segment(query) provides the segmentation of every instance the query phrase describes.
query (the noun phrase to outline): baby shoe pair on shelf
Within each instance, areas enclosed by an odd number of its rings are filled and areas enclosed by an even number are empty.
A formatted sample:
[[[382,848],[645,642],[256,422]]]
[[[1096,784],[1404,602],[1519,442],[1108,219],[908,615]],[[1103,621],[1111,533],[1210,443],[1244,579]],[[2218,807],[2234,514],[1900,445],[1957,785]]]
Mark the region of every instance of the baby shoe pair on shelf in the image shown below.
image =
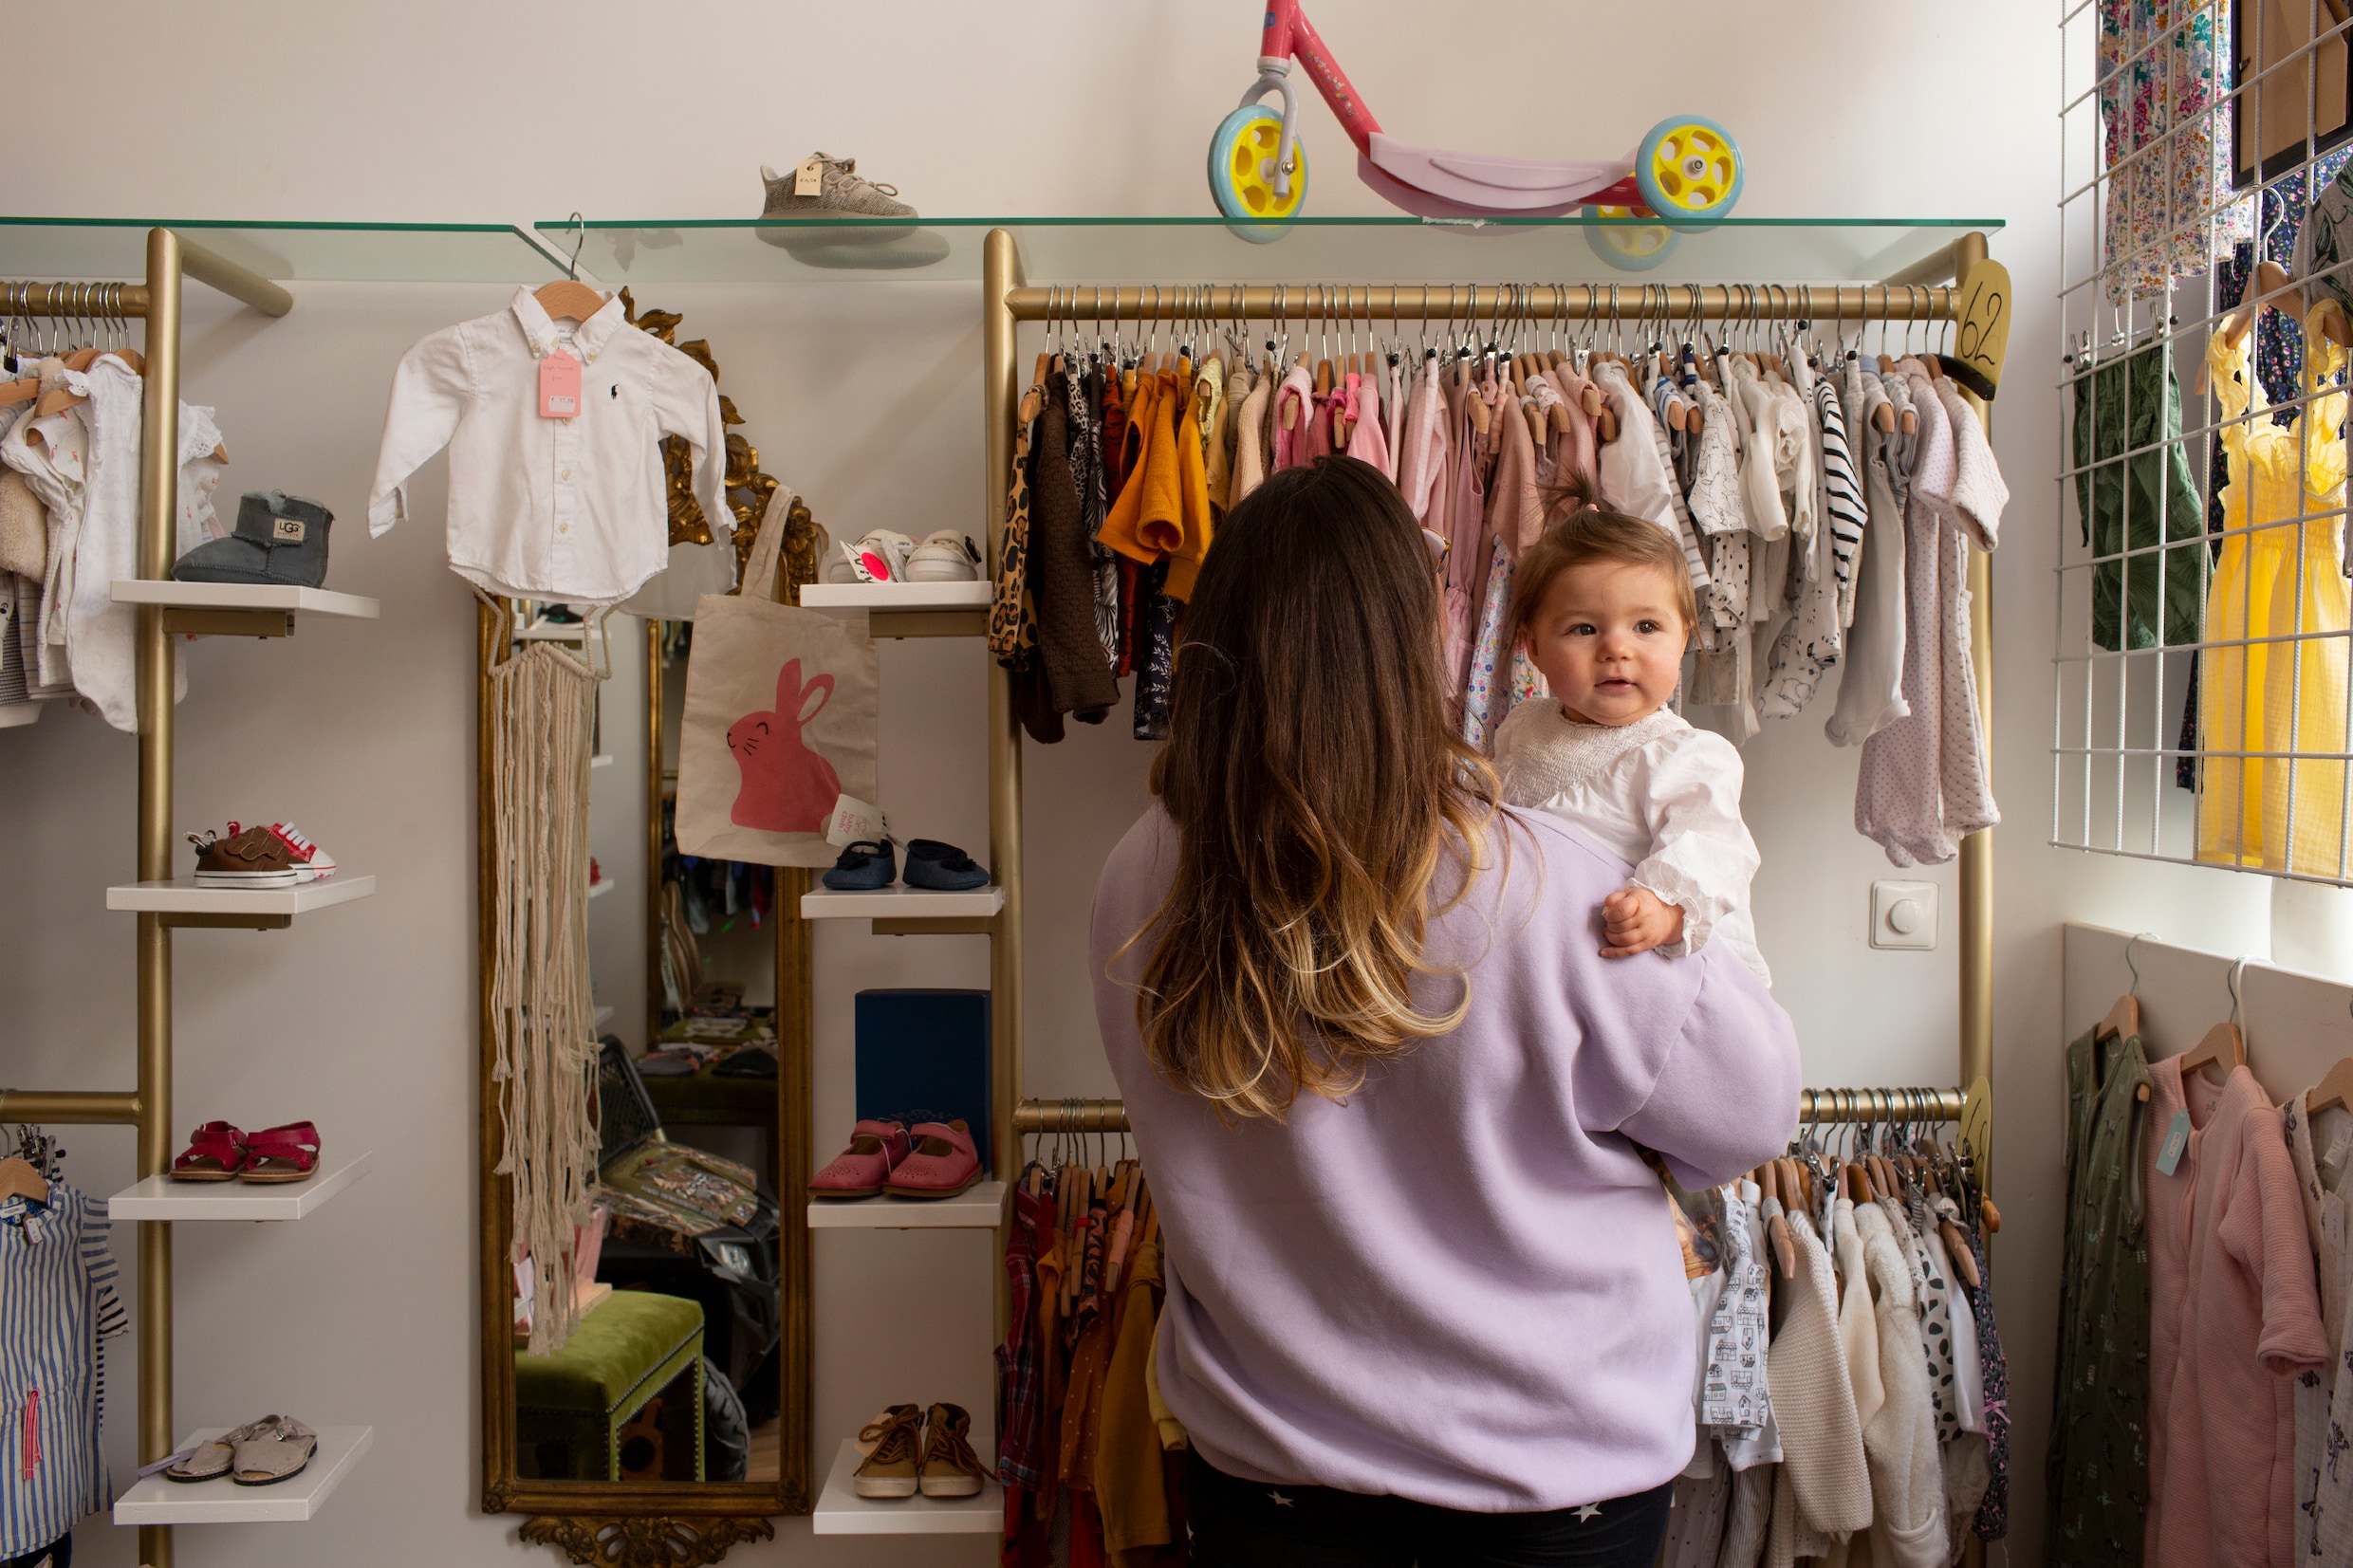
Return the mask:
[[[280,888],[334,876],[337,861],[287,821],[248,828],[232,820],[224,835],[209,829],[187,837],[197,852],[195,880],[198,886],[223,888]]]
[[[970,1445],[971,1415],[963,1407],[936,1402],[927,1411],[914,1404],[891,1405],[861,1431],[858,1444],[863,1457],[853,1477],[857,1495],[872,1499],[905,1499],[918,1494],[935,1498],[962,1498],[977,1496],[990,1473]]]
[[[810,1196],[816,1199],[840,1200],[870,1198],[881,1195],[917,1199],[942,1199],[959,1195],[979,1181],[982,1170],[967,1122],[919,1122],[910,1128],[897,1121],[867,1119],[856,1122],[850,1146],[810,1179]]]
[[[302,1422],[274,1413],[183,1449],[159,1465],[168,1480],[180,1483],[196,1483],[225,1478],[239,1485],[251,1486],[277,1485],[302,1473],[314,1456],[319,1442],[316,1432]]]
[[[837,544],[825,565],[823,577],[827,583],[881,582],[947,582],[978,581],[981,555],[974,542],[953,527],[935,530],[919,544],[907,535],[887,529],[873,529],[855,543]]]
[[[905,843],[904,885],[933,891],[970,891],[988,886],[991,874],[958,847],[936,840],[915,839]],[[823,886],[833,891],[879,891],[899,878],[894,860],[894,840],[887,838],[880,840],[856,840],[844,848],[833,867],[822,876]]]
[[[213,1120],[194,1130],[189,1148],[175,1158],[169,1173],[172,1181],[208,1183],[237,1181],[252,1184],[287,1184],[307,1180],[315,1173],[323,1146],[315,1125],[306,1120],[248,1134],[224,1120]]]

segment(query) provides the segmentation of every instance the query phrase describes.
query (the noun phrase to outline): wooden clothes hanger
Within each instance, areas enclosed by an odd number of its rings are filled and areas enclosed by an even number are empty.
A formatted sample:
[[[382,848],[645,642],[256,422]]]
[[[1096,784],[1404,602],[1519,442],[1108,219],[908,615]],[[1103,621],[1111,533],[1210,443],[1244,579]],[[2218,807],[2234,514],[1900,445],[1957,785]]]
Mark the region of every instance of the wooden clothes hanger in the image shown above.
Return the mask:
[[[2347,1057],[2335,1063],[2319,1082],[2307,1091],[2306,1105],[2307,1116],[2315,1116],[2325,1110],[2353,1106],[2353,1057]]]
[[[2191,1074],[2217,1064],[2228,1072],[2246,1065],[2245,1041],[2236,1020],[2239,1010],[2238,977],[2248,960],[2242,958],[2234,962],[2227,977],[2233,1000],[2232,1019],[2210,1029],[2195,1047],[2180,1058],[2179,1069],[2185,1080]]]
[[[534,292],[534,299],[552,320],[570,319],[584,323],[608,303],[607,297],[578,280],[578,255],[584,239],[584,226],[572,256],[568,277],[543,286]],[[576,212],[571,218],[578,226],[582,215]]]
[[[36,1168],[22,1157],[0,1158],[0,1200],[20,1196],[46,1205],[49,1199],[48,1183]]]

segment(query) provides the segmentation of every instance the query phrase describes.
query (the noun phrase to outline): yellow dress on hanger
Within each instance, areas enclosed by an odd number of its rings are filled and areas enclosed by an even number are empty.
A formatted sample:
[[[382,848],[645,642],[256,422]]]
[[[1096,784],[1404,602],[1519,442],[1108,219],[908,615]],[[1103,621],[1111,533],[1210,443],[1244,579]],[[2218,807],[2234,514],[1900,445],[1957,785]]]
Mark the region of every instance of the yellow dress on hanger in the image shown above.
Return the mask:
[[[2217,334],[2207,352],[2220,410],[2229,480],[2221,495],[2226,533],[2209,589],[2199,689],[2202,747],[2210,753],[2264,753],[2255,757],[2212,756],[2204,763],[2196,853],[2205,861],[2337,877],[2350,808],[2344,762],[2311,754],[2353,751],[2347,702],[2348,649],[2344,634],[2353,618],[2342,551],[2346,469],[2345,392],[2329,384],[2346,365],[2345,350],[2311,327],[2334,303],[2324,303],[2307,321],[2304,411],[2290,428],[2272,423],[2251,366],[2253,332],[2230,348]]]

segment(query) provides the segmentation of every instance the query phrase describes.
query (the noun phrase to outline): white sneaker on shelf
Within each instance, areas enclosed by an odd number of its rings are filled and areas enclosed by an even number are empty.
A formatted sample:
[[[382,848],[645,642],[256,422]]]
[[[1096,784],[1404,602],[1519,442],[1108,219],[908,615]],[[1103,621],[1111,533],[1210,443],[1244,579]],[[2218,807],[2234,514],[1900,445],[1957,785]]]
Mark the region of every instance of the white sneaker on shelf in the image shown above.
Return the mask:
[[[332,857],[317,846],[289,822],[276,822],[269,829],[286,846],[296,866],[296,881],[302,883],[328,878],[335,875],[338,867]]]
[[[876,528],[854,544],[838,544],[826,563],[823,579],[830,583],[884,582],[905,580],[907,563],[917,545],[907,535],[889,530]]]
[[[969,581],[977,580],[980,555],[971,540],[954,528],[933,531],[910,555],[904,576],[910,581]]]

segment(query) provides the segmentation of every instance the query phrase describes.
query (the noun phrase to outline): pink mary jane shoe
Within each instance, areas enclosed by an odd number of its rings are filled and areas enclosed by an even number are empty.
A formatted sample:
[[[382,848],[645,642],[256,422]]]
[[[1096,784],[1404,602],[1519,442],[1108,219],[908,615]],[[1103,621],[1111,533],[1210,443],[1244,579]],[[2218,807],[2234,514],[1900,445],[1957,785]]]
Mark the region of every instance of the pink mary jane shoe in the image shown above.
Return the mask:
[[[810,1197],[817,1199],[856,1199],[881,1194],[895,1169],[908,1157],[911,1145],[908,1130],[899,1123],[862,1119],[855,1124],[851,1145],[810,1179]]]
[[[934,1200],[962,1193],[980,1179],[980,1164],[967,1124],[960,1120],[952,1123],[921,1122],[913,1127],[914,1151],[892,1171],[885,1188],[892,1196]]]

